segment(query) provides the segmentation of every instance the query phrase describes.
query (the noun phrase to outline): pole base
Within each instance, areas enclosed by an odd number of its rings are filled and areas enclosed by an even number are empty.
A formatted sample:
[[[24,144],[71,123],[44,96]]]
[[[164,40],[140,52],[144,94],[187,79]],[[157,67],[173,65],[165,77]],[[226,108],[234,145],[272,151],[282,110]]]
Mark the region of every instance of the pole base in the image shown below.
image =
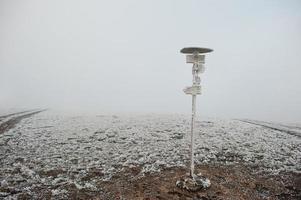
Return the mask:
[[[211,183],[209,179],[201,175],[194,175],[192,178],[191,176],[189,177],[183,178],[179,180],[176,182],[176,186],[182,189],[184,189],[190,192],[195,192],[199,191],[203,189],[204,190],[210,187]]]

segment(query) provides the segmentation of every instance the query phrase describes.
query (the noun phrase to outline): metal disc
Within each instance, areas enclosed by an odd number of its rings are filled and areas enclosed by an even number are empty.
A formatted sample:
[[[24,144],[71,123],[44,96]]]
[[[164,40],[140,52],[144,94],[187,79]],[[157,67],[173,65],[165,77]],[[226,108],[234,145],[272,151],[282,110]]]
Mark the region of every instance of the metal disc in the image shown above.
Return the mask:
[[[195,52],[202,54],[203,53],[208,53],[213,51],[213,50],[208,48],[192,47],[188,47],[181,49],[181,51],[179,52],[186,54],[193,54]]]

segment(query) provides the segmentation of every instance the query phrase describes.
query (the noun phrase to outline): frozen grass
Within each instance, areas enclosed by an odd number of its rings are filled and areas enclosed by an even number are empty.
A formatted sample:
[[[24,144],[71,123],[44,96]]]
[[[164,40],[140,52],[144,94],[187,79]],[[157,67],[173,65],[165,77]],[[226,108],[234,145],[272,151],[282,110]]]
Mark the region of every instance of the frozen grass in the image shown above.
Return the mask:
[[[47,111],[23,120],[14,128],[0,136],[0,181],[3,187],[13,187],[18,191],[28,190],[39,185],[59,186],[68,183],[72,183],[78,188],[86,188],[98,190],[94,184],[98,181],[109,180],[116,172],[121,172],[124,167],[142,166],[143,170],[140,174],[160,171],[163,167],[184,166],[188,164],[188,153],[190,117],[183,115],[122,115],[118,116],[110,115],[85,116],[65,115],[53,112]],[[204,119],[196,122],[196,164],[215,163],[232,164],[236,162],[240,162],[257,167],[258,172],[265,172],[278,173],[282,171],[290,171],[301,172],[301,138],[281,131],[273,130],[235,120]],[[65,190],[61,188],[52,190],[53,195],[63,194]]]

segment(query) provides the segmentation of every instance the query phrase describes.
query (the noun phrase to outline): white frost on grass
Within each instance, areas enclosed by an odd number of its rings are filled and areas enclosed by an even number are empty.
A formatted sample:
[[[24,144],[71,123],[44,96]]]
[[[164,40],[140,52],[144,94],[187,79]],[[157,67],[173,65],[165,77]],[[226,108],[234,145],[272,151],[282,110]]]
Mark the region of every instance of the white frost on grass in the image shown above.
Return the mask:
[[[1,181],[1,187],[7,187],[8,185],[8,183],[5,179]]]
[[[57,196],[64,194],[67,194],[68,193],[67,190],[63,189],[53,189],[55,190],[51,190],[52,195]]]
[[[38,185],[46,185],[53,187],[63,183],[72,181],[80,187],[94,189],[95,181],[108,180],[116,173],[121,172],[126,167],[142,166],[143,171],[139,174],[158,172],[164,167],[183,166],[188,164],[190,116],[180,115],[156,115],[84,116],[64,115],[48,111],[23,120],[14,128],[0,136],[0,181],[5,180],[9,183],[20,188],[31,187]],[[196,121],[195,151],[197,164],[214,163],[230,164],[240,162],[258,167],[258,170],[277,173],[283,170],[301,172],[301,138],[279,131],[269,129],[235,120],[203,119]]]

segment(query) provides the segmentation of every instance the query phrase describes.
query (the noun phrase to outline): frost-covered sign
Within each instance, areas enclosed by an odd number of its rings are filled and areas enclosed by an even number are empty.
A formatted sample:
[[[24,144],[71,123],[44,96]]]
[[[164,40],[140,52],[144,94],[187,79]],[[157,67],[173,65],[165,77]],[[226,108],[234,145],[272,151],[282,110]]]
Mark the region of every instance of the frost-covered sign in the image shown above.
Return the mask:
[[[205,69],[204,67],[205,59],[205,55],[203,54],[213,51],[212,49],[195,47],[189,47],[181,49],[181,53],[187,54],[186,57],[186,63],[193,63],[192,70],[193,79],[192,82],[192,86],[186,87],[183,91],[187,94],[192,96],[192,114],[191,121],[190,154],[190,168],[189,177],[182,180],[177,181],[176,185],[181,188],[194,191],[204,188],[208,188],[210,185],[210,180],[206,178],[200,174],[195,176],[194,169],[194,128],[196,113],[196,96],[201,94],[201,88],[200,84],[201,80],[200,77],[200,73],[203,73]]]

